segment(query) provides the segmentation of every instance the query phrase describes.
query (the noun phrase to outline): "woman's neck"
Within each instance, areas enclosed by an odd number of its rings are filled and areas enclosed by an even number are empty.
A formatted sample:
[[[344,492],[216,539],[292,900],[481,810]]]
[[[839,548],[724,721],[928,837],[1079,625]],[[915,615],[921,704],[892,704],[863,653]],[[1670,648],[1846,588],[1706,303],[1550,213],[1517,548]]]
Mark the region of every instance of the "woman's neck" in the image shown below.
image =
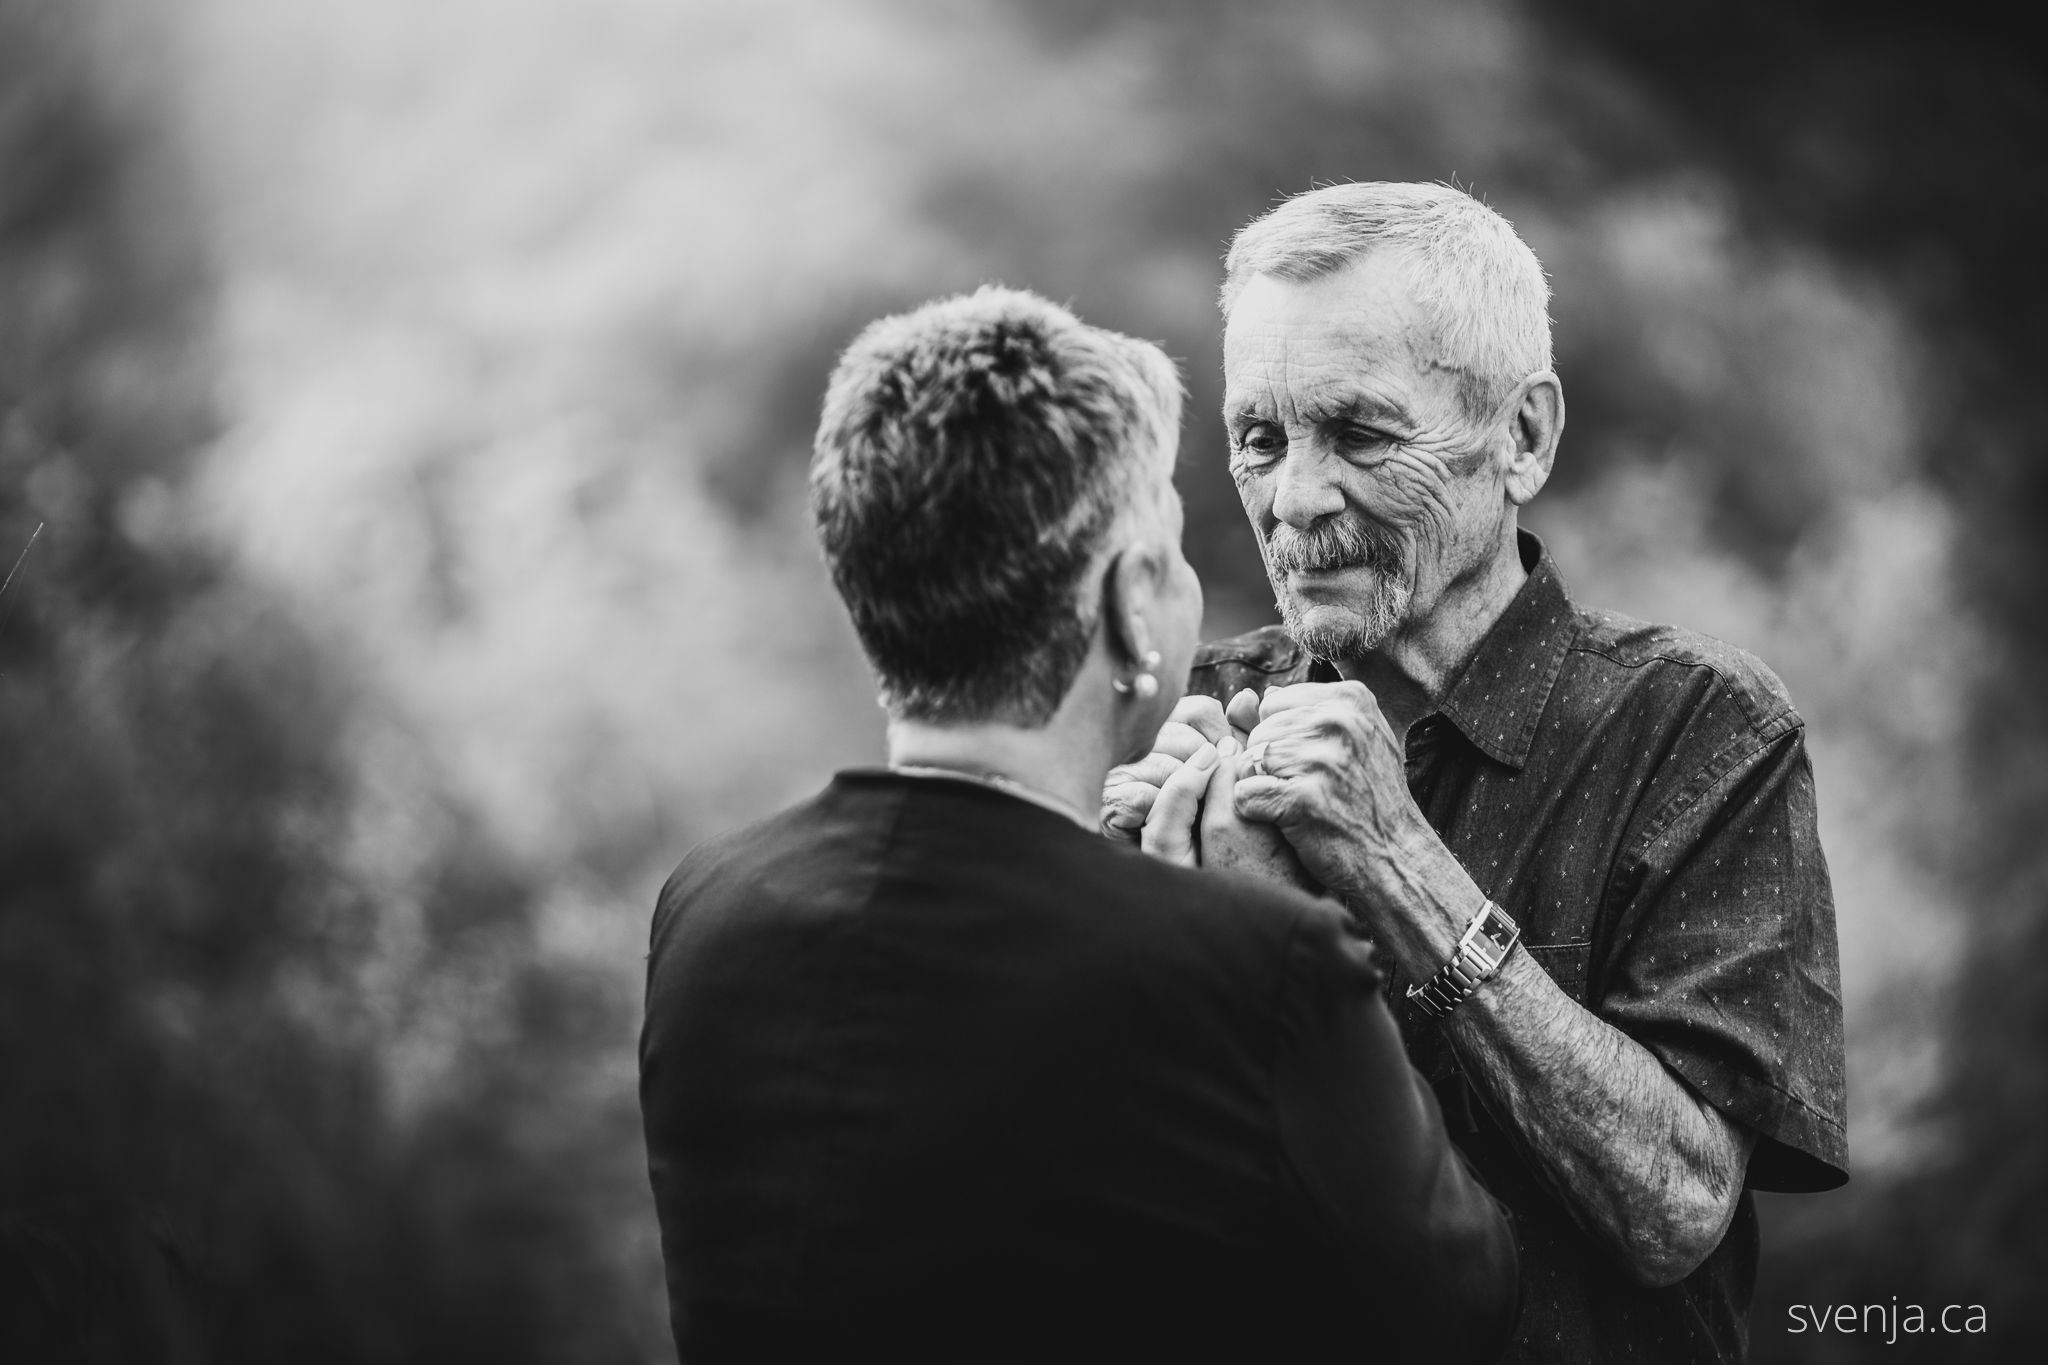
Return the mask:
[[[1028,729],[995,721],[945,725],[895,719],[888,726],[888,761],[893,767],[937,769],[1014,783],[1057,801],[1092,826],[1094,813],[1099,811],[1103,781],[1112,762],[1107,745],[1056,717],[1044,728]]]

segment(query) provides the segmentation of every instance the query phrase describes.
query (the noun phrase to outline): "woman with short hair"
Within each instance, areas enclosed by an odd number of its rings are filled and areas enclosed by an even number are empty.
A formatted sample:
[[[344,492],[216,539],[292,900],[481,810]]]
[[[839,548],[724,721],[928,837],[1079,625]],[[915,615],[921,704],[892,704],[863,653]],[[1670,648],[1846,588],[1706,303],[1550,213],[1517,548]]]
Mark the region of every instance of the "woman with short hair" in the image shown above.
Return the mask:
[[[1236,746],[1203,744],[1160,793],[1137,849],[1100,836],[1094,814],[1107,769],[1149,751],[1182,690],[1200,624],[1201,588],[1180,550],[1181,508],[1172,480],[1180,410],[1179,376],[1157,347],[1096,328],[1032,294],[987,288],[872,324],[843,355],[828,389],[811,472],[812,510],[831,574],[880,682],[890,765],[840,773],[815,798],[693,851],[664,886],[653,928],[640,1089],[676,1339],[684,1360],[1485,1359],[1504,1345],[1515,1302],[1515,1250],[1504,1217],[1447,1141],[1432,1096],[1406,1064],[1371,952],[1332,903],[1194,865],[1196,809],[1208,862],[1263,836],[1230,813]]]

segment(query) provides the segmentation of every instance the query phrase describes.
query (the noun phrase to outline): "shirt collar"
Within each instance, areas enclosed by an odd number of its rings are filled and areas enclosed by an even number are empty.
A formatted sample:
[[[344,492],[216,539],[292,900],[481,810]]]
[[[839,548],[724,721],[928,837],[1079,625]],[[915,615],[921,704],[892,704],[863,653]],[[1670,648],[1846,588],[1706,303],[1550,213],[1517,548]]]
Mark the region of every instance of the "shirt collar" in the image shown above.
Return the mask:
[[[1438,711],[1486,755],[1518,771],[1525,765],[1540,719],[1578,626],[1567,588],[1538,537],[1520,530],[1517,544],[1529,576],[1491,628],[1439,704]]]

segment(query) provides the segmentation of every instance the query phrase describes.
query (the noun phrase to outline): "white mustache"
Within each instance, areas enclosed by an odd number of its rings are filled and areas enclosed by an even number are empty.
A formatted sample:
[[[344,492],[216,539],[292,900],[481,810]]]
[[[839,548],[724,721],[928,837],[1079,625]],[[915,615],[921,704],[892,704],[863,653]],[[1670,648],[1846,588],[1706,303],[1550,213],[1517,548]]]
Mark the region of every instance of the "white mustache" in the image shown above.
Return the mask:
[[[1275,527],[1266,540],[1266,556],[1270,571],[1277,575],[1295,571],[1322,572],[1362,566],[1384,573],[1398,572],[1402,562],[1399,545],[1357,520],[1343,519],[1320,522],[1303,531],[1283,523]]]

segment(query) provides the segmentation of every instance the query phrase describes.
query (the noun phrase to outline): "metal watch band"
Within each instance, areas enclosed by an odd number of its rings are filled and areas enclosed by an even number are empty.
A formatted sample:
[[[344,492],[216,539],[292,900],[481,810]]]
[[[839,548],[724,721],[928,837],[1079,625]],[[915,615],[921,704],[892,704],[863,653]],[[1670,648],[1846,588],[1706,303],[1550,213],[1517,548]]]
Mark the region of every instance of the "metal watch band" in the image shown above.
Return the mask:
[[[1449,961],[1428,980],[1409,989],[1406,997],[1431,1018],[1441,1019],[1451,1013],[1481,985],[1494,976],[1520,939],[1519,926],[1489,899],[1483,903],[1460,938]]]

